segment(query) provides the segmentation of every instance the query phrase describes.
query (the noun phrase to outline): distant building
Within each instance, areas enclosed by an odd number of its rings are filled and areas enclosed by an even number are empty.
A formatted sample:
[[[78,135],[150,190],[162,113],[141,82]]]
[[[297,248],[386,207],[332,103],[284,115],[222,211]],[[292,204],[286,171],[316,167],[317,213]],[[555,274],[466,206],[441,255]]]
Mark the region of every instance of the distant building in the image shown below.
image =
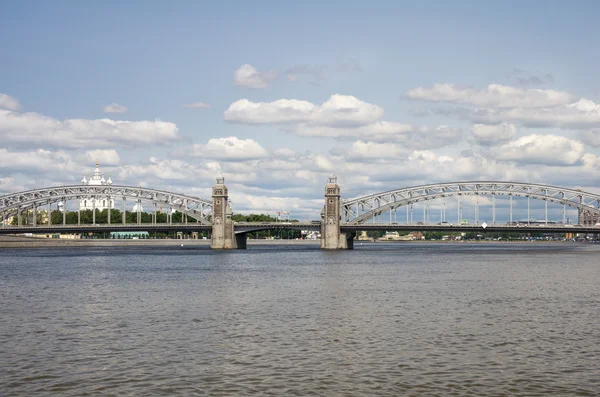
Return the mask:
[[[378,239],[381,241],[409,241],[422,240],[425,238],[421,232],[411,232],[405,235],[401,235],[396,231],[391,232],[386,232],[384,236]]]
[[[145,231],[124,231],[122,232],[111,232],[110,234],[110,238],[113,239],[148,239],[149,237],[149,233]]]
[[[114,208],[114,197],[99,197],[94,200],[88,198],[80,199],[79,208],[81,210],[93,210],[94,208],[100,211],[110,208]],[[84,185],[93,186],[112,185],[112,181],[110,175],[106,181],[103,174],[99,169],[99,165],[96,161],[96,168],[87,180],[85,174],[80,182]],[[62,208],[62,203],[59,203],[59,208]]]
[[[581,211],[579,214],[579,224],[580,224],[584,226],[593,226],[600,222],[600,215],[595,213],[592,213],[588,211]]]

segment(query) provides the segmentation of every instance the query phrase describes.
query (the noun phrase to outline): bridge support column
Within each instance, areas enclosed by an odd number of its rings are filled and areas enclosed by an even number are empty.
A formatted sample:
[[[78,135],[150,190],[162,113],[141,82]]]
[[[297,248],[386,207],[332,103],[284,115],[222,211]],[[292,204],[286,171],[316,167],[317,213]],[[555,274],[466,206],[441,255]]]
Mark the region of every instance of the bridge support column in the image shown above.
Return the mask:
[[[238,242],[234,232],[234,226],[232,218],[232,212],[228,202],[228,191],[223,177],[219,177],[216,184],[213,188],[213,192],[212,196],[213,200],[212,237],[211,244],[211,248],[216,249],[234,249],[238,248],[237,242]],[[245,248],[245,243],[243,247],[238,247],[241,248]]]
[[[325,190],[325,205],[322,213],[321,232],[321,249],[353,249],[353,240],[354,235],[350,233],[348,236],[340,231],[341,211],[340,187],[337,183],[337,177],[330,175]]]

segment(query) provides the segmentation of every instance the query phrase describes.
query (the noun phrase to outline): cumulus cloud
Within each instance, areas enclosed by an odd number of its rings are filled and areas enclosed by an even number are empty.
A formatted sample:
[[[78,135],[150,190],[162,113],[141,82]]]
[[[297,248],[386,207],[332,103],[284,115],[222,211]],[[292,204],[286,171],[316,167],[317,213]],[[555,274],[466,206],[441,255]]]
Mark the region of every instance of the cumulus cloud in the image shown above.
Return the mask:
[[[147,145],[159,143],[168,143],[178,139],[178,128],[174,123],[159,121],[117,121],[109,119],[67,119],[62,121],[36,113],[22,113],[0,110],[0,139],[4,142],[16,143],[23,146],[42,145],[56,147],[74,148],[91,147],[113,147],[117,145]]]
[[[507,123],[496,124],[498,125],[476,124],[471,127],[471,136],[477,142],[482,145],[494,145],[503,142],[509,141],[516,136],[516,128],[513,124]]]
[[[187,108],[201,109],[210,108],[211,106],[212,105],[201,102],[195,102],[191,103],[182,105]]]
[[[551,107],[529,108],[497,109],[478,109],[472,112],[469,116],[474,120],[486,123],[497,123],[505,121],[517,122],[529,127],[545,127],[547,126],[569,128],[587,128],[591,126],[600,126],[600,105],[589,99],[583,98],[575,102],[564,105]]]
[[[77,164],[68,153],[61,151],[54,151],[42,149],[38,149],[33,151],[10,151],[7,149],[0,149],[0,169],[22,172],[29,172],[33,171],[50,172],[73,171],[77,170]]]
[[[495,84],[489,85],[486,89],[480,90],[470,87],[463,87],[450,84],[436,84],[430,88],[419,87],[405,93],[408,98],[448,103],[458,105],[466,105],[466,107],[457,106],[449,109],[438,109],[434,112],[443,115],[451,115],[469,119],[479,124],[517,123],[527,127],[552,127],[581,129],[600,126],[600,105],[592,100],[584,98],[578,98],[572,94],[566,92],[550,90],[517,88]]]
[[[306,122],[314,125],[337,126],[354,126],[370,124],[378,120],[383,114],[383,109],[378,106],[360,100],[353,96],[336,94],[320,105],[315,105],[307,101],[291,99],[282,99],[272,102],[252,102],[246,99],[239,100],[231,104],[224,114],[225,121],[250,124],[280,124]]]
[[[512,161],[528,164],[561,165],[568,166],[581,164],[585,155],[583,142],[569,139],[563,136],[549,135],[534,135],[524,136],[518,139],[493,148],[491,151],[497,160]]]
[[[580,134],[580,138],[584,143],[593,147],[600,147],[600,129],[591,129],[593,130],[582,131]]]
[[[224,120],[231,122],[250,124],[276,124],[300,122],[308,120],[315,111],[316,106],[307,101],[282,99],[272,102],[252,102],[246,99],[241,99],[231,104],[228,109],[224,112]]]
[[[191,164],[182,160],[168,159],[161,160],[151,156],[148,161],[142,164],[127,164],[118,168],[117,175],[113,180],[128,181],[136,181],[135,185],[144,182],[149,186],[156,188],[160,188],[164,185],[164,181],[172,181],[179,182],[182,186],[186,186],[188,182],[197,183],[198,180],[204,180],[207,182],[215,176],[215,171],[201,165]]]
[[[10,192],[10,190],[14,184],[14,178],[10,177],[5,177],[7,178],[0,178],[0,195],[2,194],[6,194]]]
[[[437,127],[421,126],[414,126],[410,124],[382,121],[367,125],[351,128],[339,128],[323,126],[318,126],[302,123],[297,125],[283,128],[300,136],[321,137],[329,137],[341,139],[361,139],[379,143],[402,143],[405,148],[415,149],[438,148],[459,142],[462,137],[462,130],[443,125]]]
[[[126,113],[128,110],[128,108],[124,106],[114,102],[110,104],[105,106],[104,107],[103,109],[104,113]]]
[[[97,161],[105,165],[118,165],[120,162],[120,157],[117,151],[113,149],[109,149],[107,150],[94,150],[86,151],[85,156],[87,161],[91,163]]]
[[[385,144],[373,142],[365,142],[361,140],[354,142],[347,152],[346,157],[353,160],[358,160],[362,159],[367,160],[375,160],[395,158],[400,158],[408,153],[398,146],[393,144]]]
[[[351,128],[339,128],[328,126],[317,125],[305,123],[301,123],[294,126],[286,126],[285,129],[301,136],[318,137],[347,138],[367,138],[370,140],[379,142],[394,141],[400,136],[415,130],[414,125],[392,122],[379,121],[374,123]]]
[[[256,68],[248,64],[244,64],[237,69],[234,73],[234,85],[249,88],[266,88],[270,81],[274,80],[277,76],[276,72],[272,70],[264,72],[258,72]]]
[[[383,109],[376,105],[362,101],[353,96],[335,94],[319,106],[307,101],[283,99],[272,102],[264,102],[256,103],[245,99],[239,100],[231,104],[224,114],[225,121],[250,124],[269,124],[280,125],[283,130],[302,136],[319,137],[329,137],[341,139],[357,139],[381,143],[386,142],[402,143],[408,148],[437,148],[458,142],[462,137],[462,131],[457,129],[442,125],[434,128],[426,126],[414,126],[409,124],[383,121],[378,120],[383,116]]]
[[[552,90],[532,89],[527,89],[519,88],[497,84],[490,84],[487,88],[482,90],[467,86],[460,86],[452,84],[434,84],[432,88],[420,87],[410,90],[405,94],[408,98],[421,100],[461,104],[481,107],[504,108],[540,108],[570,104],[576,100],[576,97],[570,93]]]
[[[15,111],[19,109],[20,109],[21,106],[18,100],[6,94],[1,94],[0,92],[0,109],[3,109]]]
[[[273,151],[273,155],[276,157],[287,158],[293,158],[296,154],[294,151],[288,148],[278,148]]]
[[[241,139],[233,137],[218,138],[210,139],[207,144],[196,144],[192,146],[190,154],[194,156],[213,159],[228,160],[246,160],[266,157],[268,154],[264,148],[253,139]]]

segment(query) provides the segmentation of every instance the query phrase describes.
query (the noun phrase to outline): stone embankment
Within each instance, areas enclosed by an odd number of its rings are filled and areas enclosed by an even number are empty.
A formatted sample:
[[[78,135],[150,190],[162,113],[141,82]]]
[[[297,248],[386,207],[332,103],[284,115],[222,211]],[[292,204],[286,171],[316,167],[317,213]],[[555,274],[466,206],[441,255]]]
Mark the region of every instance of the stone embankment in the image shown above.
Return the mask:
[[[175,239],[70,239],[61,239],[39,238],[20,236],[5,236],[0,236],[0,248],[32,248],[55,247],[81,247],[142,246],[182,246],[210,246],[211,240]],[[249,239],[247,244],[252,245],[293,244],[299,244],[318,245],[320,240],[259,240]]]

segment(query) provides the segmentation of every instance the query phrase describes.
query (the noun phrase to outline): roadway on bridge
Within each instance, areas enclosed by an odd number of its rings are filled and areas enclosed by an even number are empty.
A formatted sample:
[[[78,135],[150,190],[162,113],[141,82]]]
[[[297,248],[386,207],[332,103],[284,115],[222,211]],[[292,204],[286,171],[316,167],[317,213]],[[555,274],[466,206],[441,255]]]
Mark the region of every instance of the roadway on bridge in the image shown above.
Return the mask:
[[[482,225],[423,224],[366,223],[357,225],[340,224],[341,232],[355,232],[371,230],[384,231],[433,231],[489,233],[494,232],[523,232],[529,233],[533,232],[552,233],[589,233],[596,234],[600,233],[600,227],[592,226],[553,224],[539,224],[533,225],[521,224],[517,225],[511,224],[486,225],[485,229]],[[70,225],[0,226],[0,234],[16,234],[31,233],[35,234],[56,233],[108,232],[127,231],[190,231],[212,231],[212,226],[195,223],[183,223],[159,224],[100,224]],[[240,222],[233,225],[236,234],[265,230],[300,230],[319,231],[321,227],[320,222]]]

